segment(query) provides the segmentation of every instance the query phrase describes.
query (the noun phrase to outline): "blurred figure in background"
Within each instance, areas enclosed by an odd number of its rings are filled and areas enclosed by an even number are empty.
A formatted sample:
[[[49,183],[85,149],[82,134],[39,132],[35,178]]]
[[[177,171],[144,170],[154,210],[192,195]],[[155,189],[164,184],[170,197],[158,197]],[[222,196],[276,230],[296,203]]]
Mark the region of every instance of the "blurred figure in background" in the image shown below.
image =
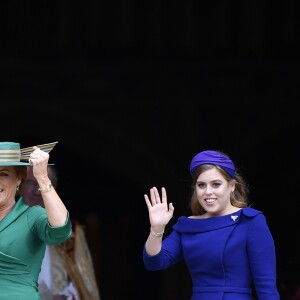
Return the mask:
[[[85,236],[83,226],[71,217],[73,229],[73,236],[64,243],[57,246],[47,246],[39,277],[39,290],[42,300],[100,300],[99,290],[96,282],[93,264],[89,248]],[[39,187],[32,172],[32,167],[28,166],[26,179],[20,188],[20,193],[27,204],[31,206],[38,205],[43,206],[43,203]],[[58,177],[57,172],[54,166],[48,166],[48,174],[53,186],[57,188]]]

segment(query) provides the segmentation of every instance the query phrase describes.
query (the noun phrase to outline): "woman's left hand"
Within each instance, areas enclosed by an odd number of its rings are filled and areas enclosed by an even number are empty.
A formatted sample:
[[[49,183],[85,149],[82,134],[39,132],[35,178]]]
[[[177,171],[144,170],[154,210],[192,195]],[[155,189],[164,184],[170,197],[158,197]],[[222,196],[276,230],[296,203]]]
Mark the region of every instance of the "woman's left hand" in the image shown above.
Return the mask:
[[[48,153],[43,151],[39,148],[35,146],[33,147],[34,151],[30,154],[29,162],[32,167],[33,165],[33,174],[35,177],[44,176],[48,176],[47,173],[47,168],[49,159],[49,155]]]

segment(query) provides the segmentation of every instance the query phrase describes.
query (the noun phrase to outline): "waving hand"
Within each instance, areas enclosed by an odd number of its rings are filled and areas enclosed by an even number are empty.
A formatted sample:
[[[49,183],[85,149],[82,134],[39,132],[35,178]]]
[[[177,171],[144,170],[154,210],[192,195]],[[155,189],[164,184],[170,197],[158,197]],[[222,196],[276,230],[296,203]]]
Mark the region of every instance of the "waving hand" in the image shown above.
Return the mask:
[[[159,193],[156,187],[154,187],[150,189],[150,200],[148,196],[145,193],[144,197],[149,211],[149,217],[151,225],[152,228],[163,227],[168,224],[173,215],[174,209],[173,205],[171,202],[168,206],[167,199],[166,189],[162,187],[162,196],[160,197]]]

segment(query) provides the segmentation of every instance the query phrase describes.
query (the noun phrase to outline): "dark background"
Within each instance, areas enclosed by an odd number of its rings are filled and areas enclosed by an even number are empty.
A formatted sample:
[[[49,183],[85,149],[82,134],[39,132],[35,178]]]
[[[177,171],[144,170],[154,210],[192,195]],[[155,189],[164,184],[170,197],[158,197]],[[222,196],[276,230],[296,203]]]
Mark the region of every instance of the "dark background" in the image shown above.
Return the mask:
[[[91,250],[102,300],[118,300],[127,297],[133,300],[188,299],[191,291],[190,277],[183,263],[163,272],[147,272],[142,265],[142,249],[149,232],[149,220],[143,196],[152,186],[167,187],[169,201],[174,202],[175,210],[172,225],[180,215],[189,215],[190,181],[188,168],[191,158],[204,149],[219,149],[229,154],[250,185],[250,199],[253,206],[265,213],[276,244],[278,263],[278,281],[282,299],[291,299],[290,293],[300,281],[298,240],[299,234],[299,141],[299,20],[295,1],[184,1],[180,2],[155,0],[148,2],[133,0],[121,1],[115,0],[57,1],[1,1],[0,8],[0,99],[1,141],[17,141],[24,147],[56,141],[60,141],[51,154],[50,160],[55,163],[59,172],[59,193],[73,216],[86,226],[87,237]]]

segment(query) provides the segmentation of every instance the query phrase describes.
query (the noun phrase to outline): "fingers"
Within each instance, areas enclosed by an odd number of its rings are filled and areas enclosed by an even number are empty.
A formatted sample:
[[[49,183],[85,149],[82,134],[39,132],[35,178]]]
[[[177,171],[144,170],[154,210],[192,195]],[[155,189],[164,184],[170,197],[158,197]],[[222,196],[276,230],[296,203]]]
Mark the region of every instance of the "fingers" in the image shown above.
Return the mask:
[[[163,186],[162,191],[162,203],[167,203],[167,197],[166,190]]]
[[[152,206],[151,203],[147,195],[145,193],[144,197],[146,204],[149,210]]]
[[[152,202],[153,204],[157,204],[161,202],[160,200],[160,196],[158,191],[156,187],[154,187],[150,190],[150,194],[153,195],[152,200],[153,198]]]
[[[172,213],[174,212],[174,207],[172,203],[170,203],[169,206],[169,212],[173,212]]]
[[[41,150],[37,147],[35,146],[33,147],[34,151],[30,154],[30,156],[28,160],[30,165],[33,166],[38,165],[36,164],[47,162],[49,158],[49,154],[48,153]]]
[[[160,196],[158,191],[156,187],[154,187],[150,189],[150,200],[147,194],[144,195],[145,200],[148,207],[149,208],[155,205],[155,204],[166,203],[167,203],[167,198],[166,189],[164,188],[162,188],[162,199],[160,199]]]
[[[160,200],[160,196],[158,191],[156,187],[153,188],[155,197],[156,203],[167,203],[167,197],[166,190],[164,187],[161,189],[161,193],[162,195]]]

